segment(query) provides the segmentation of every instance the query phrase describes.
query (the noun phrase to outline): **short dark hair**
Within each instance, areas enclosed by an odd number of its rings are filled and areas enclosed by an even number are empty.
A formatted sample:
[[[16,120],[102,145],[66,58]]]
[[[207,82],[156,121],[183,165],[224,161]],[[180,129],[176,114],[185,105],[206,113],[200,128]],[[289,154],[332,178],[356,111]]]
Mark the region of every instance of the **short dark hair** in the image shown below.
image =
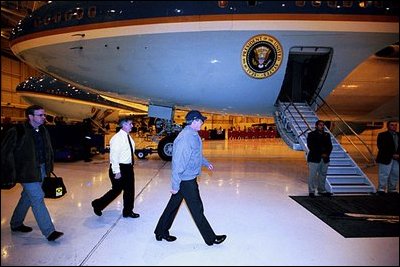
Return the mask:
[[[389,120],[388,122],[387,120],[387,125],[386,125],[388,128],[391,123],[396,123],[397,125],[397,121],[393,120]]]
[[[42,106],[38,105],[33,105],[29,106],[25,111],[25,114],[26,118],[29,118],[29,115],[34,115],[34,111],[44,109]]]
[[[318,126],[319,123],[324,123],[324,124],[326,123],[322,120],[318,120],[315,122],[315,126]]]
[[[133,121],[133,116],[125,116],[127,117],[122,117],[120,118],[118,123],[119,127],[121,127],[124,125],[122,124],[128,121]]]

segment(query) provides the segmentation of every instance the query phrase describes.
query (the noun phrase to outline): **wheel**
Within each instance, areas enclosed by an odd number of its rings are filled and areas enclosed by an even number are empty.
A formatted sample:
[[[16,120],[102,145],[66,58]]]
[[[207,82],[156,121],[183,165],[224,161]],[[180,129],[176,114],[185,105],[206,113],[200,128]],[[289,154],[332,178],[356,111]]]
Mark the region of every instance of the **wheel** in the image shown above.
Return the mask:
[[[140,159],[144,159],[147,155],[148,154],[143,151],[135,151],[135,155]]]
[[[157,151],[161,159],[166,161],[170,161],[172,160],[173,142],[175,140],[176,136],[167,136],[160,140],[160,141],[157,148]]]
[[[143,152],[139,152],[138,151],[137,156],[139,159],[144,159],[145,158],[145,154]]]

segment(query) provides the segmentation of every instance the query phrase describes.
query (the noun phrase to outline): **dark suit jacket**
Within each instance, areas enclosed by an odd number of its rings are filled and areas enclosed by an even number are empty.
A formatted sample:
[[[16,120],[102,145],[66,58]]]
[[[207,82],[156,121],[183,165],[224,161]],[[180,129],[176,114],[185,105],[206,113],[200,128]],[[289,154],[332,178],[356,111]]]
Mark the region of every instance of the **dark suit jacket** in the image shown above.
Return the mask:
[[[20,183],[41,182],[41,175],[40,166],[37,159],[35,146],[35,142],[33,134],[34,129],[27,121],[23,125],[23,133],[19,141],[16,127],[13,127],[8,130],[1,143],[1,177],[10,176],[12,180]],[[53,171],[54,157],[50,136],[46,128],[42,124],[39,128],[39,132],[42,136],[44,144],[45,156],[46,173],[49,177],[50,172]]]
[[[384,165],[390,164],[394,154],[399,154],[399,149],[400,147],[398,143],[397,146],[397,150],[395,150],[395,145],[392,134],[388,131],[386,131],[378,134],[377,141],[378,152],[376,160],[377,163],[386,164]],[[397,136],[398,136],[398,140],[400,140],[400,136],[399,132],[396,132]]]
[[[328,133],[324,132],[322,134],[317,131],[319,130],[315,130],[311,132],[310,132],[307,137],[307,145],[309,149],[309,152],[307,156],[307,161],[310,162],[319,163],[322,159],[321,155],[323,154],[327,154],[328,158],[324,158],[324,162],[326,163],[330,161],[329,157],[333,148],[330,135]]]

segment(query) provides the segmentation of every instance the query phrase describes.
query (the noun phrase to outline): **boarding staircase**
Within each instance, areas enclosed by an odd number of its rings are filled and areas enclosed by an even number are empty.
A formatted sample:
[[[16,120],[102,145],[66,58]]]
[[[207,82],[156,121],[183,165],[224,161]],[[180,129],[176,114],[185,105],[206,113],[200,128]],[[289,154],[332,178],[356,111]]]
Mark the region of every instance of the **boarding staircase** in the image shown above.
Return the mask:
[[[369,194],[377,192],[375,187],[360,168],[339,143],[329,130],[325,126],[325,131],[331,135],[333,149],[330,158],[330,162],[328,167],[326,183],[326,190],[334,194]],[[274,116],[277,128],[283,140],[294,150],[305,151],[306,157],[309,151],[307,145],[307,136],[309,132],[315,129],[315,122],[319,119],[307,103],[297,103],[279,102],[277,111]]]

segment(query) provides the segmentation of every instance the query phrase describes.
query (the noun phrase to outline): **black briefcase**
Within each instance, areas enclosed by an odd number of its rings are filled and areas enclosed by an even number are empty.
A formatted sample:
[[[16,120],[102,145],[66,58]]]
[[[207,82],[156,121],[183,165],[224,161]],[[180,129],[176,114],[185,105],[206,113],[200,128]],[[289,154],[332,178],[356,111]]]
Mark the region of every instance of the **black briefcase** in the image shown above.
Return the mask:
[[[51,172],[54,176],[45,177],[42,183],[42,188],[45,195],[45,198],[50,198],[54,199],[59,198],[63,196],[67,193],[66,187],[63,181],[62,177],[58,177],[54,172]]]

